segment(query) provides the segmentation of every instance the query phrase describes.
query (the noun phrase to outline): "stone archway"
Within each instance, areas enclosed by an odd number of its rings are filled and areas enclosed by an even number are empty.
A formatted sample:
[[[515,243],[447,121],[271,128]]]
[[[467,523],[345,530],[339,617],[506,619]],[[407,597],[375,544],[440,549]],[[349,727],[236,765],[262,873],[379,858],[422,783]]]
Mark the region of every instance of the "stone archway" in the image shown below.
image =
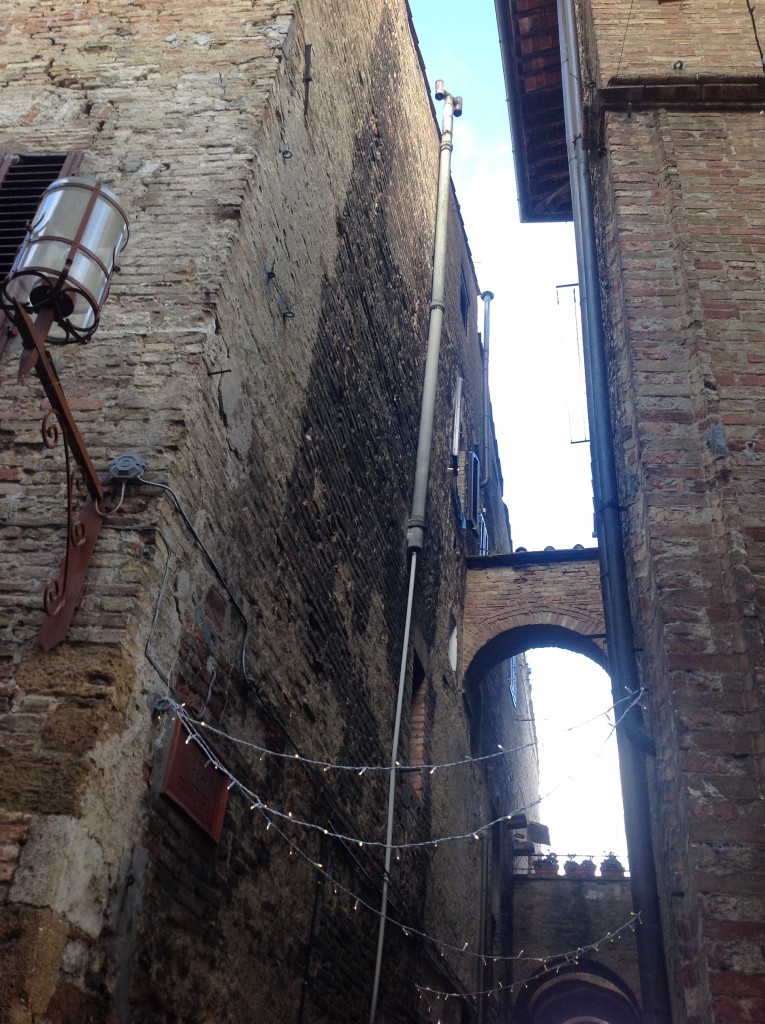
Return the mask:
[[[604,617],[597,548],[558,551],[526,552],[499,556],[469,559],[462,637],[462,671],[465,678],[482,674],[505,659],[533,647],[557,646],[588,656],[607,669]]]

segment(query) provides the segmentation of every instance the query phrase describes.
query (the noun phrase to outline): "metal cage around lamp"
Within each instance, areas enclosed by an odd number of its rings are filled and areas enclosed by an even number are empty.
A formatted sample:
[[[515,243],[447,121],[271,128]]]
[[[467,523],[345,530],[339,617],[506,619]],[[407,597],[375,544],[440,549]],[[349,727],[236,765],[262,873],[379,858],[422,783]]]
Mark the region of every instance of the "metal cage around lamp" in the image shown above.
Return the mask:
[[[63,566],[43,589],[44,616],[38,639],[47,651],[63,640],[80,599],[84,581],[101,527],[109,494],[96,471],[76,423],[47,348],[48,342],[86,341],[96,329],[108,292],[116,258],[128,240],[128,221],[114,195],[99,182],[88,178],[70,177],[57,180],[46,189],[7,278],[0,285],[0,306],[17,328],[22,345],[19,369],[19,381],[34,370],[52,407],[42,421],[44,445],[52,449],[62,437],[66,463],[67,489],[67,544]],[[87,491],[86,499],[75,516],[75,494]]]
[[[0,306],[18,327],[20,305],[35,324],[42,318],[50,322],[45,340],[56,343],[87,340],[97,327],[101,309],[106,299],[118,255],[128,241],[128,222],[125,214],[113,193],[99,182],[85,177],[66,177],[53,182],[44,192],[34,218],[6,279],[0,288]]]

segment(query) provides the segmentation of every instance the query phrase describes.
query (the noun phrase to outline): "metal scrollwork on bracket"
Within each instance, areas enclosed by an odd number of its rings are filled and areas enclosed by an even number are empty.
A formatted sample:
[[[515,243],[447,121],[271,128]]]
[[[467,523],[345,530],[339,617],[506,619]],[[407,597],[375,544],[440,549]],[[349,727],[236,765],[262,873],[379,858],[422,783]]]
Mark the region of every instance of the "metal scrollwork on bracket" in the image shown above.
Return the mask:
[[[103,508],[106,492],[94,468],[44,344],[44,331],[30,321],[21,309],[18,319],[23,346],[20,377],[35,370],[52,408],[43,417],[41,426],[43,442],[46,448],[53,449],[62,441],[65,455],[67,488],[67,537],[65,558],[60,570],[45,586],[43,592],[43,605],[46,616],[40,630],[40,643],[46,651],[57,645],[66,636],[72,616],[78,606],[86,573],[102,525],[102,516],[98,511],[99,503]],[[86,495],[85,501],[75,515],[75,494]]]
[[[50,409],[45,415],[42,420],[42,437],[44,446],[48,449],[54,449],[58,445],[60,437],[59,422],[59,418],[57,413],[54,409]]]
[[[87,491],[87,482],[82,467],[72,461],[65,422],[62,422],[56,410],[51,410],[44,416],[42,424],[43,439],[45,446],[52,449],[57,446],[63,433],[67,486],[67,544],[64,562],[59,572],[46,585],[43,592],[43,605],[46,615],[52,618],[59,616],[67,603],[72,548],[81,548],[88,540],[88,530],[79,515],[75,515],[74,501],[76,492],[81,494]],[[75,598],[75,608],[79,602]]]

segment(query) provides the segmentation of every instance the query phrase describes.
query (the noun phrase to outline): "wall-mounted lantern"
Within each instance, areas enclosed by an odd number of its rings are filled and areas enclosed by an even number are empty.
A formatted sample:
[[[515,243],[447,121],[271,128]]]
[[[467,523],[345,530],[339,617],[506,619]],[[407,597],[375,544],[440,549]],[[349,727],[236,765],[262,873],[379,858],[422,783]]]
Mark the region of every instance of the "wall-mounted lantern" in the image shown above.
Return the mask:
[[[58,444],[59,432],[63,435],[67,474],[67,545],[64,565],[44,589],[44,617],[39,636],[41,645],[48,651],[65,637],[80,596],[82,586],[102,523],[105,491],[91,461],[45,344],[87,341],[97,327],[117,257],[129,239],[127,219],[114,195],[99,182],[86,178],[70,177],[53,182],[44,192],[38,209],[6,280],[0,285],[0,305],[19,331],[23,347],[19,369],[19,380],[35,369],[52,408],[42,419],[43,441],[50,449]],[[87,490],[87,497],[76,518],[73,509],[74,492]],[[70,454],[76,465],[70,466]]]

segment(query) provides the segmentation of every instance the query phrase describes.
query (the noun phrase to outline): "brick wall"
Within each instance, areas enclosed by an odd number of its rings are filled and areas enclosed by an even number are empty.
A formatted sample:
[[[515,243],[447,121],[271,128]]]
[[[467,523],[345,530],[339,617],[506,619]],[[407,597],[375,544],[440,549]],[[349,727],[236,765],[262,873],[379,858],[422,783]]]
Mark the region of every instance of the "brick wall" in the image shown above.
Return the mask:
[[[535,645],[553,644],[581,651],[598,660],[604,660],[603,652],[605,631],[597,551],[519,554],[491,559],[471,561],[468,576],[463,634],[462,667],[466,674],[475,670],[474,659],[480,654],[479,663],[497,660]]]
[[[627,8],[604,0],[592,0],[588,3],[593,48],[591,68],[595,84],[603,86],[613,79],[652,81],[662,78],[676,84],[682,84],[700,75],[755,76],[760,73],[759,54],[747,7],[732,0],[721,0],[712,4],[700,4],[687,0],[637,0]]]
[[[606,113],[601,159],[594,161],[616,444],[641,679],[648,692],[649,724],[659,747],[651,778],[657,856],[675,1019],[689,1022],[756,1021],[765,1013],[765,962],[753,937],[762,909],[761,683],[763,679],[761,485],[762,404],[761,297],[763,223],[761,153],[765,141],[759,108],[735,109],[709,101],[703,109],[689,109],[668,93],[665,108]],[[684,3],[641,6],[627,41],[625,67],[659,76],[665,54],[687,59],[677,74],[689,83],[694,75],[759,74],[749,15],[724,3],[703,9]],[[607,79],[615,61],[613,13],[593,3],[592,14],[602,77]]]
[[[382,764],[388,759],[406,601],[405,530],[411,491],[428,310],[438,136],[403,4],[397,0],[213,3],[196,10],[104,1],[64,12],[20,5],[6,19],[2,151],[84,149],[83,173],[101,175],[129,211],[132,237],[93,344],[61,352],[60,375],[98,469],[120,452],[137,451],[146,461],[146,477],[178,495],[149,484],[130,485],[122,509],[106,521],[67,642],[50,655],[36,649],[40,590],[62,556],[63,459],[38,443],[41,396],[36,380],[15,384],[16,341],[1,364],[6,462],[0,535],[7,574],[0,605],[3,636],[1,803],[12,841],[3,845],[2,935],[16,936],[3,983],[5,1016],[12,1021],[192,1020],[363,1019],[368,1012],[377,922],[381,851],[283,825],[295,849],[233,788],[218,845],[160,793],[172,723],[160,700],[169,695],[224,732],[273,751],[344,764]],[[450,459],[455,388],[462,376],[466,440],[480,436],[481,354],[473,317],[466,332],[460,312],[460,273],[464,271],[475,310],[478,287],[454,201],[426,547],[415,593],[414,642],[428,679],[428,748],[435,763],[461,759],[469,745],[469,724],[447,646],[455,623],[461,628],[466,555],[475,549],[455,514]],[[380,774],[327,771],[265,755],[220,734],[213,742],[222,765],[272,807],[353,838],[384,835],[386,781]],[[480,846],[472,841],[401,854],[392,874],[391,916],[458,946],[474,932],[480,881]],[[471,990],[474,962],[405,934],[389,926],[380,1019],[403,1022],[418,1011],[414,982]],[[432,775],[421,793],[402,778],[396,836],[402,842],[464,832],[481,824],[478,769],[471,766]],[[504,511],[496,495],[486,499],[495,551],[510,546]],[[460,1000],[453,1000],[443,1020],[460,1020]],[[37,959],[25,955],[33,936],[41,936]]]

